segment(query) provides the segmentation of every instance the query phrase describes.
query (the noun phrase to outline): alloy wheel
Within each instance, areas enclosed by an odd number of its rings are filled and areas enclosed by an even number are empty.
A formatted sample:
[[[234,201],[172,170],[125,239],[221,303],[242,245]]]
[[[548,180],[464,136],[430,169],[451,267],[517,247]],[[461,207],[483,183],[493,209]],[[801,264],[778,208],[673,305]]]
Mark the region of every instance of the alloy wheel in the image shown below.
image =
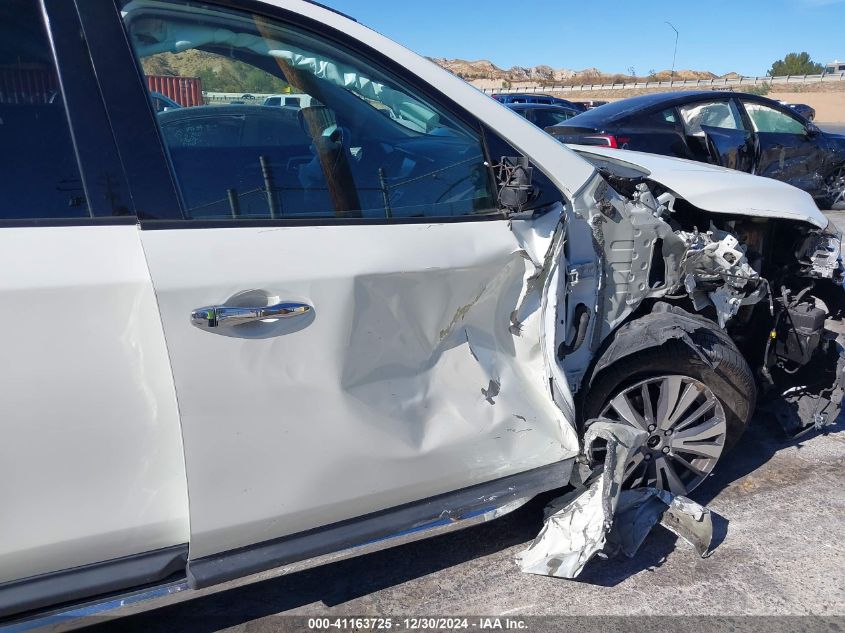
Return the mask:
[[[831,208],[837,208],[841,206],[845,206],[845,166],[842,166],[827,178],[826,187]]]
[[[722,404],[705,384],[691,377],[680,375],[664,375],[639,382],[629,387],[611,399],[602,412],[601,417],[640,428],[649,434],[641,450],[630,460],[625,470],[623,485],[627,488],[651,486],[683,495],[697,487],[712,472],[724,449],[726,434],[726,416]]]

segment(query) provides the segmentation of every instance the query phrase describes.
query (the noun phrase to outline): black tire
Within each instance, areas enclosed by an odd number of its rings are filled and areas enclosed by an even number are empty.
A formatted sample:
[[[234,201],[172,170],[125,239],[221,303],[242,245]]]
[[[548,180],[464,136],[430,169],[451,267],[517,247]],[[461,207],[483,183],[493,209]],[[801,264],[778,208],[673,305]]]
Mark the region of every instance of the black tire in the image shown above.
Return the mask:
[[[685,375],[700,381],[710,388],[723,407],[726,419],[725,451],[730,450],[740,438],[746,427],[756,404],[756,385],[753,373],[746,360],[726,334],[714,328],[710,329],[700,328],[688,335],[711,363],[705,363],[697,353],[681,340],[673,339],[658,347],[648,348],[620,359],[606,368],[593,378],[582,406],[584,424],[600,415],[612,398],[628,387],[646,379],[664,375]]]
[[[822,202],[821,208],[825,210],[829,209],[834,210],[845,210],[845,163],[831,172],[826,179],[825,185],[831,192]]]

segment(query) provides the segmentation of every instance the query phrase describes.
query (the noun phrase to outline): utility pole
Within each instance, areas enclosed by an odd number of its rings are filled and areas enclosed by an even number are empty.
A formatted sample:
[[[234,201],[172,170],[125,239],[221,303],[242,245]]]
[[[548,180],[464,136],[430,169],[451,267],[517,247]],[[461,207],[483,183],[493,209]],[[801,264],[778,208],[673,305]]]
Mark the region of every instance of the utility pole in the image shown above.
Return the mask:
[[[674,80],[674,76],[676,60],[678,41],[679,37],[679,33],[676,27],[669,21],[664,22],[671,27],[675,32],[676,37],[674,49],[672,66],[670,76],[670,82]]]

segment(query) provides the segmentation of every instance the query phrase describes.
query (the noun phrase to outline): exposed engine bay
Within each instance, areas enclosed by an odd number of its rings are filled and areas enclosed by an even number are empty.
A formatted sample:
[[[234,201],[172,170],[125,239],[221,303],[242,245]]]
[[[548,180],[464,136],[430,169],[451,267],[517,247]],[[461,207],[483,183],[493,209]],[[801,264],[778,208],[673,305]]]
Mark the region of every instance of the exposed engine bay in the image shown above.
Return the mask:
[[[579,256],[571,253],[569,280],[574,286],[567,299],[567,334],[558,356],[567,369],[573,391],[585,391],[581,380],[590,370],[577,371],[583,361],[577,350],[583,346],[600,355],[599,344],[616,328],[652,311],[657,300],[712,320],[730,336],[753,370],[761,393],[760,402],[770,406],[777,402],[780,422],[791,436],[834,421],[842,398],[843,348],[839,333],[845,330],[840,324],[845,298],[840,250],[841,235],[829,229],[821,229],[808,222],[743,215],[720,214],[703,211],[653,179],[626,164],[594,155],[583,155],[596,166],[604,181],[591,193],[596,205],[585,221],[597,252],[603,253],[596,302],[601,323],[589,329],[586,300],[578,296]],[[569,240],[577,239],[578,227],[572,226]],[[585,343],[588,330],[592,329],[591,343]]]

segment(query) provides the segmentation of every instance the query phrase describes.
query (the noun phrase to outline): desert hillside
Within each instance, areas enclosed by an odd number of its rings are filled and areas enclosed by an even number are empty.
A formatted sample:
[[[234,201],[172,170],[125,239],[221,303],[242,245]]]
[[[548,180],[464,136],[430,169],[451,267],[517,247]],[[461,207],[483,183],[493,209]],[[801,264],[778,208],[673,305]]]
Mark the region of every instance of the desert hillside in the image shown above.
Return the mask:
[[[167,53],[156,54],[141,61],[145,73],[149,75],[161,75],[199,77],[202,81],[202,90],[210,92],[245,92],[266,94],[283,92],[286,84],[278,78],[255,67],[223,56],[194,49],[190,49],[177,54]]]
[[[669,79],[671,74],[670,70],[651,70],[646,74],[629,75],[604,73],[595,67],[581,70],[574,70],[566,68],[556,68],[546,65],[527,67],[514,66],[508,69],[500,68],[488,60],[469,61],[460,59],[430,58],[437,64],[456,75],[480,87],[490,88],[530,82],[537,84],[593,84],[640,80],[656,81]],[[680,80],[701,79],[712,79],[720,76],[708,71],[686,70],[675,70],[675,78]],[[737,73],[730,73],[726,76],[734,77]]]
[[[162,53],[143,60],[142,65],[147,74],[201,77],[204,90],[215,92],[249,92],[268,93],[279,92],[284,86],[283,82],[262,71],[241,62],[218,55],[197,50],[189,50],[178,54]],[[629,82],[636,78],[632,75],[606,74],[595,68],[576,70],[541,65],[529,67],[515,66],[504,70],[487,60],[470,61],[459,59],[431,58],[438,65],[481,88],[517,87],[527,84],[535,85],[590,84]],[[679,70],[675,72],[675,79],[712,79],[718,76],[708,71]],[[651,71],[638,79],[653,81],[670,79],[670,70]]]

